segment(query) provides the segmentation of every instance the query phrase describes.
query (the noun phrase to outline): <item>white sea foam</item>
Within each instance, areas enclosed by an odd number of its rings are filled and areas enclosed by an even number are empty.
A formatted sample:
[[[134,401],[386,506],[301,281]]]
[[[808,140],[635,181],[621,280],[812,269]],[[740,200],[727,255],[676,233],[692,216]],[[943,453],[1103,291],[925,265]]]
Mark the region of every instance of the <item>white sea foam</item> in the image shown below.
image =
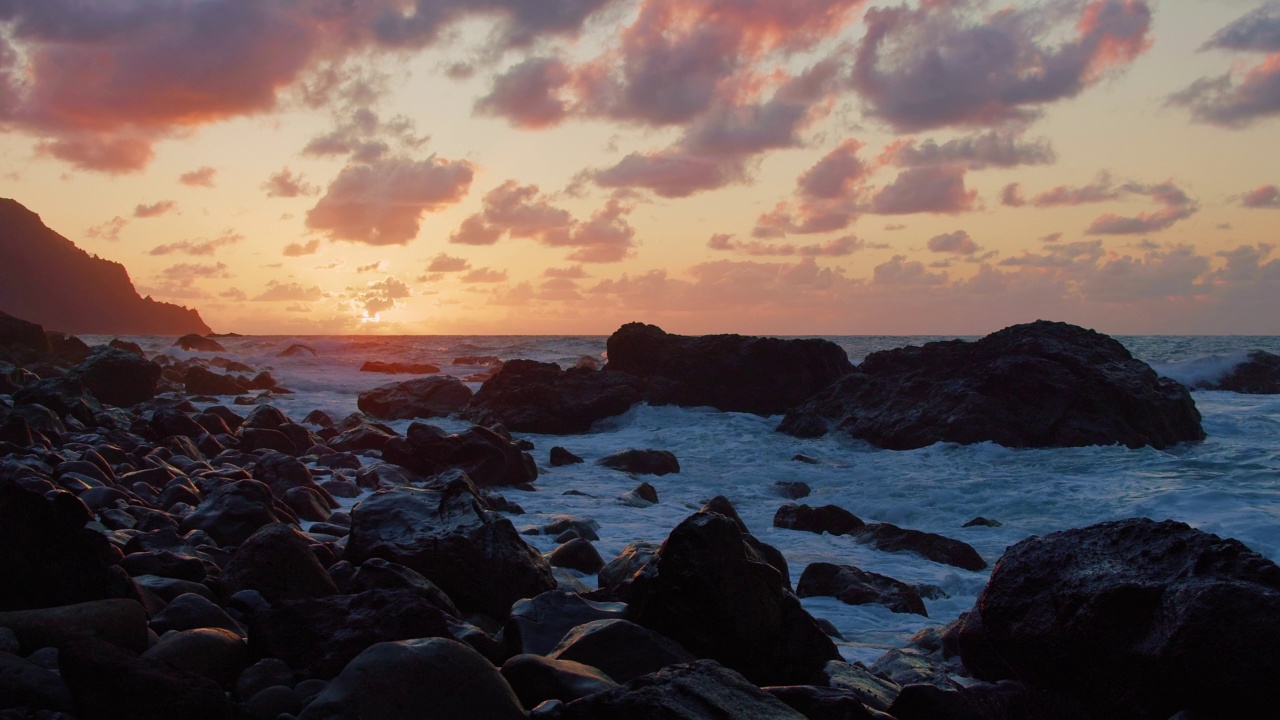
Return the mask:
[[[930,618],[894,613],[878,606],[848,606],[828,597],[803,600],[812,614],[830,619],[847,639],[839,645],[847,659],[870,661],[924,627],[946,623],[971,607],[990,572],[971,572],[927,561],[910,554],[879,552],[852,539],[772,528],[772,515],[785,501],[774,488],[775,481],[804,481],[814,490],[804,503],[840,505],[867,521],[888,522],[964,540],[992,565],[1009,545],[1027,537],[1134,515],[1183,521],[1206,531],[1239,539],[1271,559],[1280,561],[1280,396],[1248,396],[1222,392],[1194,393],[1209,439],[1164,450],[1105,447],[1017,451],[988,443],[966,446],[942,444],[911,451],[886,451],[839,436],[804,441],[774,432],[778,419],[708,409],[638,406],[622,416],[600,422],[592,433],[572,436],[529,436],[541,470],[536,492],[504,491],[529,513],[511,518],[518,526],[543,524],[554,514],[586,515],[600,522],[598,550],[608,560],[632,540],[662,541],[672,528],[714,495],[729,497],[752,532],[785,553],[793,584],[810,562],[850,564],[908,582],[939,585],[951,597],[925,601]],[[338,419],[355,410],[357,391],[406,378],[357,372],[363,360],[430,362],[462,377],[484,368],[450,365],[457,355],[528,357],[569,365],[581,355],[603,353],[605,338],[223,338],[227,356],[270,371],[295,393],[272,402],[295,420],[318,408]],[[1223,338],[1140,338],[1126,344],[1161,362],[1161,370],[1184,382],[1198,372],[1215,372],[1242,356]],[[669,449],[680,459],[681,474],[635,478],[591,462],[613,451],[630,447]],[[873,351],[932,338],[836,338],[855,360]],[[643,480],[657,487],[661,502],[649,508],[626,507],[615,500]],[[589,460],[584,464],[550,469],[547,452],[558,444]],[[318,349],[318,357],[280,358],[277,353],[297,341]],[[1251,338],[1235,346],[1280,349],[1280,338]],[[960,527],[976,515],[999,520],[1003,527]],[[137,338],[149,352],[164,351],[171,339]],[[528,540],[542,552],[554,548],[552,537],[532,536]],[[466,429],[467,423],[449,419],[430,421],[452,431]],[[791,461],[797,453],[819,459],[818,465]],[[390,423],[402,432],[409,421]],[[590,495],[564,495],[570,489]]]
[[[1153,368],[1162,376],[1171,378],[1188,387],[1196,387],[1202,384],[1218,381],[1249,359],[1249,350],[1239,350],[1223,354],[1212,354],[1184,360],[1153,364]]]

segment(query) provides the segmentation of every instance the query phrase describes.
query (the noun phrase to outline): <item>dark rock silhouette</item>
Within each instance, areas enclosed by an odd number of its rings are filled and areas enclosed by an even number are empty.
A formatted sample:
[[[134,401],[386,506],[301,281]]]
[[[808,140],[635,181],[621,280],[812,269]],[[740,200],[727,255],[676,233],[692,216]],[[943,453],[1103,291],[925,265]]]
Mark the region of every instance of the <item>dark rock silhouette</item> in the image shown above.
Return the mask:
[[[832,596],[849,605],[880,604],[897,613],[912,613],[928,617],[923,601],[914,588],[891,577],[865,571],[853,566],[820,562],[808,565],[802,574],[797,587],[797,597]]]
[[[1248,394],[1280,394],[1280,356],[1260,350],[1253,350],[1248,355],[1248,360],[1238,365],[1225,375],[1215,380],[1197,383],[1195,389],[1222,390]]]
[[[991,441],[1010,447],[1068,447],[1117,444],[1163,448],[1179,442],[1204,439],[1200,416],[1188,391],[1173,380],[1162,378],[1111,337],[1064,323],[1039,321],[1010,327],[973,342],[953,340],[872,353],[853,371],[787,414],[777,430],[801,437],[816,437],[834,429],[887,449],[912,449],[940,442],[972,443]]]
[[[562,370],[558,365],[530,360],[510,360],[479,389],[464,415],[475,422],[500,423],[514,431],[550,434],[586,433],[595,421],[623,413],[646,398],[650,384],[646,380],[624,373],[601,372],[583,369]]]
[[[959,650],[965,666],[981,680],[1019,679],[1031,685],[1078,697],[1100,717],[1166,718],[1184,709],[1214,717],[1247,716],[1269,703],[1271,682],[1280,674],[1280,661],[1274,649],[1280,642],[1280,567],[1235,540],[1225,540],[1177,522],[1128,519],[1028,538],[1007,549],[959,633]]]
[[[392,420],[402,419],[441,417],[446,416],[460,409],[472,399],[472,391],[456,377],[445,375],[433,375],[384,385],[359,393],[358,406],[360,410],[373,417]]]
[[[12,199],[0,199],[0,310],[41,325],[47,329],[71,333],[146,335],[175,335],[211,332],[196,310],[140,297],[123,265],[90,255],[70,241],[44,225],[39,216]]]

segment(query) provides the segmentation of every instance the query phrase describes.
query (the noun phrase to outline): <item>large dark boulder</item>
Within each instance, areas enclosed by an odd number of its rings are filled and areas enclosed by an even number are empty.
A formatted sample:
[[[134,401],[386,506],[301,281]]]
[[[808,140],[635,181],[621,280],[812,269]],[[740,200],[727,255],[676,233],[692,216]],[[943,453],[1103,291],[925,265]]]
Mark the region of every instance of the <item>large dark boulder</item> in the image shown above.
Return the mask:
[[[384,446],[383,456],[386,461],[402,466],[423,476],[432,476],[456,469],[466,473],[478,486],[517,485],[534,481],[537,477],[537,467],[534,459],[509,439],[485,427],[475,426],[458,434],[450,434],[437,426],[414,422],[408,429],[405,436],[390,439]]]
[[[440,417],[447,416],[465,406],[472,398],[472,390],[455,376],[435,375],[400,382],[383,385],[358,394],[358,406],[361,411],[371,416],[389,420]]]
[[[518,720],[526,717],[517,697],[497,669],[478,653],[462,643],[447,639],[431,638],[382,643],[369,648],[352,660],[323,692],[302,711],[298,720],[330,720],[334,718],[377,718],[381,720],[415,720],[426,717],[441,720],[468,720],[475,717],[496,720]]]
[[[773,696],[748,682],[743,676],[711,660],[702,660],[692,663],[672,666],[652,674],[639,677],[622,686],[567,703],[559,717],[563,720],[596,720],[603,717],[612,720],[721,720],[727,718],[738,720],[802,720],[805,716],[793,710]]]
[[[242,590],[255,590],[272,603],[336,595],[338,590],[333,581],[310,550],[311,541],[289,524],[277,523],[263,526],[238,547],[227,563],[219,579],[219,589],[225,599]]]
[[[93,349],[87,358],[72,370],[82,382],[100,401],[112,405],[127,407],[152,399],[156,392],[156,386],[162,370],[160,366],[133,353],[107,346],[100,346]]]
[[[835,505],[827,505],[814,508],[805,504],[788,503],[777,510],[772,523],[777,527],[821,534],[825,532],[834,535],[851,534],[866,525],[862,520],[847,510]]]
[[[199,365],[192,365],[186,369],[183,375],[184,387],[188,393],[204,395],[240,395],[249,392],[246,384],[239,379],[233,376],[215,372]]]
[[[531,709],[545,701],[553,699],[567,702],[619,686],[616,682],[598,669],[588,665],[567,660],[556,660],[533,654],[520,654],[509,659],[501,666],[501,673],[525,707]]]
[[[556,584],[546,560],[523,540],[509,520],[489,508],[465,476],[437,489],[398,488],[376,492],[352,509],[352,524],[344,558],[357,564],[366,559],[379,557],[414,569],[443,590],[462,611],[480,611],[495,618],[505,618],[514,602],[553,589]]]
[[[1064,323],[1039,321],[1003,329],[975,342],[953,340],[872,353],[855,370],[787,414],[777,430],[801,437],[814,437],[835,429],[887,449],[912,449],[939,442],[972,443],[991,441],[1010,447],[1067,447],[1117,444],[1163,448],[1179,442],[1204,439],[1200,416],[1188,391],[1173,380],[1162,378],[1111,337]]]
[[[95,417],[103,408],[97,399],[77,377],[49,377],[28,383],[12,395],[15,405],[40,405],[54,412],[61,418],[72,418],[86,425],[93,425]]]
[[[58,660],[60,673],[68,688],[76,708],[76,717],[85,720],[115,720],[119,718],[138,720],[165,720],[179,717],[194,720],[230,720],[237,715],[222,689],[213,680],[176,669],[165,663],[142,658],[105,640],[77,640],[63,645],[59,650]]]
[[[1225,540],[1177,522],[1129,519],[1028,538],[1008,548],[958,634],[963,664],[977,677],[988,680],[1012,679],[1080,698],[1098,717],[1166,718],[1184,709],[1209,717],[1245,717],[1272,703],[1272,685],[1280,670],[1280,567],[1235,540]]]
[[[1260,350],[1249,351],[1247,360],[1237,365],[1224,375],[1213,380],[1202,381],[1194,386],[1198,389],[1221,390],[1247,394],[1280,394],[1280,356]]]
[[[377,589],[350,595],[338,595],[285,602],[273,607],[260,608],[248,617],[250,649],[256,657],[277,657],[302,675],[326,679],[334,677],[354,658],[372,645],[383,642],[431,637],[450,637],[448,620],[444,613],[420,594],[408,589],[391,590]]]
[[[51,351],[50,341],[45,334],[43,327],[39,324],[15,317],[0,310],[0,349],[11,348],[28,356],[45,355]]]
[[[836,648],[795,596],[786,590],[779,572],[751,549],[734,520],[716,513],[698,512],[685,520],[673,530],[654,557],[633,579],[630,592],[634,621],[674,639],[699,657],[714,659],[761,685],[806,684],[813,679],[827,660],[839,658]]]
[[[510,654],[532,654],[545,655],[551,652],[567,633],[575,627],[597,620],[610,619],[622,619],[625,615],[627,605],[620,603],[596,602],[565,591],[553,590],[528,599],[519,600],[512,607],[503,630],[503,637],[507,644]]]
[[[194,529],[206,531],[219,545],[240,545],[263,526],[282,521],[275,511],[271,489],[262,483],[251,480],[243,480],[224,484],[205,496],[200,505],[179,524],[183,533]]]
[[[190,333],[179,338],[173,343],[172,347],[179,347],[185,350],[191,351],[212,352],[225,352],[225,348],[214,339],[195,333]]]
[[[481,387],[463,414],[473,421],[487,424],[500,423],[513,431],[546,434],[586,433],[597,420],[622,414],[646,397],[650,383],[634,375],[579,369],[562,370],[558,364],[528,360],[510,360]]]
[[[905,583],[890,577],[862,570],[853,566],[820,562],[808,565],[802,574],[796,589],[798,597],[832,596],[849,605],[880,604],[897,613],[910,613],[928,617],[922,598],[917,591]]]
[[[974,571],[984,570],[988,565],[973,547],[964,542],[933,533],[900,527],[887,523],[870,523],[853,531],[859,542],[872,545],[880,550],[891,552],[911,552],[932,561]]]
[[[675,455],[669,451],[654,449],[636,449],[632,448],[615,452],[596,460],[596,464],[613,469],[638,474],[651,474],[660,476],[680,472],[679,462]]]
[[[668,334],[656,326],[628,322],[607,340],[608,370],[669,380],[668,397],[673,404],[685,406],[711,406],[721,410],[771,415],[786,412],[850,371],[852,367],[843,349],[829,341],[816,339],[786,339],[732,335],[684,336]]]
[[[696,657],[671,639],[627,620],[615,618],[590,621],[572,628],[546,656],[553,659],[568,660],[597,668],[615,681],[626,682],[640,676],[655,672],[666,666],[695,661]],[[619,648],[625,648],[626,652],[619,652]]]

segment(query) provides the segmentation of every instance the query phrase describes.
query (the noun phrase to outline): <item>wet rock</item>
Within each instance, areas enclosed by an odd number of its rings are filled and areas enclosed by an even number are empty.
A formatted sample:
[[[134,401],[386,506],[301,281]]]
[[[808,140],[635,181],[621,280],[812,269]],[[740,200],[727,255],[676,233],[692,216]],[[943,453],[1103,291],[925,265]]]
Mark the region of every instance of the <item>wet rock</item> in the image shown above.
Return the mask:
[[[498,422],[515,431],[545,434],[571,434],[587,432],[597,420],[622,414],[645,398],[648,386],[645,381],[632,375],[617,373],[605,373],[584,369],[562,370],[557,364],[525,360],[511,360],[485,382],[463,415],[474,421],[489,424]]]
[[[257,450],[268,450],[292,456],[300,454],[298,447],[289,437],[279,430],[250,427],[242,427],[238,432],[241,450],[245,452],[253,452]]]
[[[92,351],[85,360],[71,370],[101,402],[122,407],[129,407],[154,398],[161,370],[159,365],[130,352],[101,345]]]
[[[880,712],[887,711],[900,692],[901,687],[889,680],[879,677],[860,664],[852,664],[839,660],[833,660],[826,663],[822,669],[819,678],[821,684],[851,692],[867,707]]]
[[[239,675],[250,663],[249,651],[244,639],[234,632],[225,629],[201,628],[172,633],[142,654],[142,658],[188,673],[213,680],[224,688],[230,689]]]
[[[20,644],[20,654],[28,654],[42,647],[56,647],[66,642],[84,639],[101,639],[139,652],[147,648],[147,614],[139,602],[127,599],[107,599],[49,608],[0,612],[0,627],[12,629]]]
[[[183,372],[182,381],[186,391],[191,394],[206,395],[241,395],[248,392],[247,386],[236,377],[211,371],[199,365],[192,365]]]
[[[180,631],[202,628],[218,628],[231,631],[242,637],[246,634],[245,629],[224,610],[212,601],[198,594],[186,593],[177,596],[160,612],[151,618],[150,628],[161,635],[171,630]]]
[[[123,340],[119,338],[114,338],[107,344],[110,347],[129,352],[139,357],[146,358],[146,354],[138,344],[130,341]]]
[[[567,702],[616,687],[619,684],[599,670],[584,664],[566,660],[556,660],[532,654],[521,654],[510,658],[501,666],[501,673],[525,708],[531,709],[548,700],[554,699]]]
[[[59,659],[60,672],[70,691],[78,718],[82,720],[116,720],[120,718],[135,720],[166,720],[179,717],[188,720],[225,720],[234,716],[234,710],[219,686],[212,680],[172,668],[165,664],[147,660],[103,640],[81,640],[67,643],[60,648]]]
[[[261,527],[281,521],[275,511],[271,491],[265,484],[251,480],[243,480],[220,486],[207,495],[194,512],[184,518],[179,526],[182,531],[203,530],[220,545],[236,546],[244,542]]]
[[[434,365],[423,363],[409,363],[373,361],[366,361],[360,368],[360,372],[371,372],[389,374],[432,374],[440,372],[440,368]]]
[[[256,590],[271,603],[335,595],[338,591],[332,580],[312,553],[309,540],[289,524],[276,523],[263,526],[239,546],[225,567],[219,580],[219,587],[224,599],[242,590]]]
[[[347,541],[346,558],[355,564],[375,556],[409,567],[435,583],[464,611],[479,611],[496,618],[505,617],[514,601],[552,589],[555,585],[547,561],[521,538],[508,519],[487,508],[476,490],[463,477],[440,489],[399,488],[378,492],[361,502],[352,512],[352,529]]]
[[[680,473],[680,468],[677,458],[670,451],[650,449],[627,449],[610,454],[597,460],[597,464],[613,469],[639,474],[651,474],[660,476],[672,473]]]
[[[63,420],[68,422],[73,419],[85,426],[93,425],[97,415],[103,411],[102,405],[76,377],[52,377],[27,383],[11,396],[15,405],[39,405],[50,410]]]
[[[0,311],[0,348],[11,347],[22,348],[29,352],[39,354],[48,354],[52,348],[42,326],[36,323],[21,319]]]
[[[357,427],[349,429],[328,440],[326,444],[335,451],[352,453],[367,450],[384,450],[388,442],[397,435],[375,424],[363,423]]]
[[[823,534],[842,535],[851,534],[865,526],[864,522],[847,510],[834,505],[828,505],[815,508],[804,504],[789,504],[781,506],[776,512],[773,521],[775,527]]]
[[[518,699],[497,669],[468,645],[451,640],[434,638],[382,643],[371,647],[352,660],[316,699],[303,710],[298,720],[327,720],[334,717],[375,718],[382,720],[413,720],[424,717],[452,720],[483,718],[495,720],[514,720],[526,717]]]
[[[875,661],[868,669],[876,675],[887,679],[903,687],[916,684],[930,684],[943,689],[951,689],[955,686],[948,675],[947,669],[938,661],[938,655],[927,657],[914,651],[891,649]]]
[[[865,525],[854,532],[859,542],[870,544],[880,550],[893,552],[902,551],[911,552],[932,561],[972,571],[984,570],[988,565],[973,548],[966,543],[939,535],[911,529],[902,528],[886,523],[875,523]]]
[[[291,718],[295,717],[303,708],[304,704],[294,689],[283,685],[278,685],[265,688],[255,694],[245,703],[244,708],[248,720],[276,720],[282,715],[286,715]]]
[[[225,348],[215,340],[195,333],[185,335],[179,338],[173,343],[173,347],[179,347],[184,350],[206,352],[226,352]]]
[[[826,660],[838,657],[835,646],[791,593],[786,590],[778,570],[755,558],[738,525],[722,514],[699,512],[676,526],[653,559],[632,579],[631,596],[635,621],[675,640],[700,657],[712,658],[740,672],[757,684],[804,684],[812,680]]]
[[[912,449],[940,442],[972,443],[991,441],[1010,447],[1067,447],[1117,444],[1163,448],[1176,443],[1204,439],[1199,413],[1188,391],[1174,381],[1159,376],[1111,337],[1063,323],[1041,321],[1009,327],[975,342],[955,340],[872,353],[853,372],[818,393],[784,417],[777,430],[805,438],[824,434],[833,428],[886,449]]]
[[[773,485],[782,497],[792,500],[803,499],[811,494],[811,489],[806,483],[798,481],[776,481]]]
[[[549,554],[548,561],[551,566],[573,569],[586,574],[596,573],[604,566],[604,562],[600,555],[590,541],[584,538],[576,538],[559,546]]]
[[[597,620],[622,619],[626,613],[626,604],[591,601],[576,594],[557,590],[553,590],[528,599],[519,600],[512,607],[503,629],[503,634],[510,655],[527,654],[547,655],[552,652],[569,631],[578,626]]]
[[[965,523],[962,527],[1002,527],[1004,524],[998,521],[979,516]]]
[[[604,619],[581,624],[571,629],[547,656],[553,659],[569,660],[595,667],[617,682],[625,682],[673,664],[692,662],[697,658],[669,638],[623,619]],[[626,648],[626,653],[619,653],[618,648]]]
[[[438,475],[452,469],[460,470],[465,473],[479,486],[518,485],[534,481],[537,477],[537,467],[532,457],[518,448],[512,441],[485,427],[475,426],[458,434],[450,434],[436,426],[415,422],[409,426],[405,437],[391,439],[384,448],[384,459],[426,477]]]
[[[297,679],[294,671],[282,661],[277,658],[262,658],[244,670],[237,679],[234,690],[236,696],[242,700],[247,700],[268,687],[279,686],[293,687]]]
[[[350,580],[348,591],[352,594],[373,590],[391,590],[402,589],[411,590],[420,595],[443,612],[457,619],[463,615],[445,592],[421,574],[405,566],[379,558],[370,558],[362,562]]]
[[[875,716],[858,699],[854,693],[844,689],[810,685],[795,685],[791,686],[774,686],[762,688],[771,695],[802,715],[808,720],[874,720]]]
[[[1196,389],[1221,390],[1247,394],[1280,394],[1280,356],[1260,350],[1253,350],[1248,353],[1247,360],[1237,365],[1230,371],[1216,380],[1205,381],[1195,384]]]
[[[1016,678],[1030,685],[1075,696],[1100,715],[1164,719],[1183,709],[1215,716],[1244,716],[1269,703],[1269,683],[1280,671],[1274,648],[1280,641],[1280,567],[1234,540],[1225,540],[1177,522],[1130,519],[1028,538],[1008,548],[958,635],[963,664],[979,678],[993,680]]]
[[[789,340],[731,335],[685,336],[671,335],[652,325],[628,322],[607,340],[608,372],[616,371],[647,378],[661,378],[673,384],[668,391],[671,402],[684,406],[708,405],[722,410],[770,415],[786,412],[850,371],[852,366],[842,348],[827,340]]]
[[[552,467],[559,467],[573,464],[584,463],[583,459],[564,448],[559,446],[553,446],[550,451],[549,462]]]
[[[890,708],[890,715],[899,720],[1022,720],[1026,718],[1041,720],[1074,720],[1091,717],[1088,711],[1075,700],[1060,694],[1033,689],[1014,681],[1003,681],[997,684],[973,683],[961,689],[943,688],[928,684],[907,685]]]
[[[748,682],[743,676],[710,660],[701,660],[689,664],[673,666],[652,674],[639,677],[625,685],[565,704],[560,717],[564,720],[584,720],[600,718],[614,718],[621,720],[716,720],[724,718],[747,720],[803,720],[803,716],[766,692]]]
[[[279,357],[313,357],[317,355],[317,351],[313,347],[303,344],[293,344],[279,353]]]
[[[627,545],[617,557],[607,563],[597,574],[598,588],[609,590],[623,600],[629,600],[631,580],[638,571],[651,561],[659,546],[653,543],[642,541],[633,541]]]
[[[902,582],[886,576],[864,571],[853,566],[827,563],[812,563],[805,568],[795,592],[800,598],[820,596],[834,597],[849,605],[880,604],[897,613],[910,613],[928,617],[922,598],[912,587]]]
[[[388,420],[439,417],[447,416],[465,406],[472,399],[472,391],[458,377],[435,375],[381,386],[359,393],[358,406],[361,411],[371,416]]]
[[[658,494],[656,489],[648,483],[642,483],[634,489],[623,494],[619,499],[622,504],[638,508],[648,507],[659,502]]]
[[[71,697],[67,688],[57,673],[52,670],[44,668],[8,652],[0,651],[0,708],[26,708],[26,712],[20,714],[0,711],[6,717],[25,717],[38,718],[37,711],[59,711],[68,712],[73,710]]]

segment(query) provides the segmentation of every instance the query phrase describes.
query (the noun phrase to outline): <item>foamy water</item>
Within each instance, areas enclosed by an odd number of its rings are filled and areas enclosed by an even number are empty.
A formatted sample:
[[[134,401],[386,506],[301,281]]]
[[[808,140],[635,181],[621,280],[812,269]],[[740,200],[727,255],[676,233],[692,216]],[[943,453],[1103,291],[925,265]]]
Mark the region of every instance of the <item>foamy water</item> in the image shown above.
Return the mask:
[[[852,539],[772,528],[772,515],[785,501],[774,487],[776,481],[803,481],[813,489],[807,505],[837,504],[864,519],[939,533],[968,542],[992,565],[1007,546],[1029,536],[1126,517],[1181,520],[1206,531],[1238,539],[1269,558],[1280,561],[1280,397],[1194,392],[1208,439],[1163,450],[1104,447],[1019,451],[987,443],[968,446],[942,444],[911,451],[880,450],[840,435],[805,441],[772,431],[780,418],[682,408],[638,406],[623,416],[600,422],[592,433],[572,436],[521,435],[533,441],[540,471],[536,492],[504,491],[528,513],[511,517],[517,526],[544,524],[552,514],[592,517],[600,523],[598,549],[607,561],[633,540],[662,541],[674,526],[716,494],[729,497],[754,535],[785,553],[794,585],[809,562],[849,564],[907,582],[938,585],[951,597],[926,601],[929,618],[891,612],[879,606],[848,606],[828,597],[803,600],[810,612],[833,622],[847,640],[838,644],[848,660],[874,661],[886,648],[901,647],[918,629],[946,623],[971,607],[990,572],[969,572],[902,553],[879,552]],[[449,364],[455,356],[525,357],[570,365],[582,355],[602,356],[605,337],[493,337],[309,338],[221,338],[229,357],[270,372],[294,393],[273,403],[295,420],[318,408],[338,419],[356,410],[357,392],[406,377],[357,372],[365,360],[432,363],[461,378],[485,368]],[[1221,375],[1256,347],[1280,354],[1280,338],[1143,338],[1117,338],[1162,373],[1185,383]],[[635,447],[671,450],[683,468],[675,475],[635,478],[590,463],[615,450]],[[835,337],[855,362],[874,350],[924,342],[935,338]],[[647,508],[628,507],[616,500],[643,480],[657,488],[661,503]],[[546,460],[553,445],[563,445],[588,463],[552,469]],[[167,349],[170,338],[133,338],[151,353],[163,351],[177,357],[212,355]],[[281,358],[279,352],[295,342],[316,348],[317,357]],[[1003,527],[960,527],[977,515],[999,520]],[[542,552],[555,547],[551,537],[527,537]],[[468,427],[464,421],[429,420],[453,432]],[[797,453],[818,459],[818,465],[791,461]],[[389,423],[403,433],[410,421]]]

